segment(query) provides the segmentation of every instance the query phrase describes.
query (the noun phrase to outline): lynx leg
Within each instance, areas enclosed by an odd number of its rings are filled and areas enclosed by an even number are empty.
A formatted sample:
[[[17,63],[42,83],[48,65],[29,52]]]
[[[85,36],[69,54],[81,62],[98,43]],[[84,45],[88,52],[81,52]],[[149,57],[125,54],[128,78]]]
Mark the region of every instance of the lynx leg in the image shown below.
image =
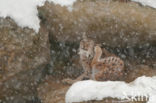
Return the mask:
[[[107,66],[106,68],[105,66],[103,70],[101,70],[95,74],[95,80],[100,81],[101,80],[105,80],[106,78],[106,74],[108,70]]]
[[[90,76],[88,75],[90,75],[89,71],[84,71],[84,73],[80,75],[80,76],[73,80],[69,78],[65,79],[64,78],[62,82],[64,83],[71,84],[73,84],[75,82],[83,80],[85,78],[89,78]]]
[[[65,78],[67,79],[64,79],[61,81],[65,84],[72,84],[76,81],[69,78]]]

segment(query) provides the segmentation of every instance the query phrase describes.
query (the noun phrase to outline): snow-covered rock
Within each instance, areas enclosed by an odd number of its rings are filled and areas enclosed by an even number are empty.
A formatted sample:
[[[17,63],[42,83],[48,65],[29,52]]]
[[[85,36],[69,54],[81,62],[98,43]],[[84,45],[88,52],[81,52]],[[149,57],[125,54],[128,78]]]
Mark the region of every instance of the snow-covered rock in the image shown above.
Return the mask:
[[[33,29],[37,32],[39,31],[40,25],[40,21],[38,17],[37,5],[38,6],[43,6],[45,1],[47,0],[0,0],[0,17],[4,17],[4,18],[8,16],[9,17],[10,17],[15,20],[15,21],[19,26],[24,27],[28,27]],[[62,5],[63,6],[70,6],[77,0],[48,0],[49,2],[53,2],[53,3]]]
[[[119,81],[111,81],[101,82],[89,80],[85,81],[81,81],[73,84],[69,89],[66,94],[66,103],[80,102],[92,100],[101,100],[108,97],[117,98],[123,100],[133,101],[133,100],[137,101],[141,101],[143,98],[144,96],[147,100],[147,103],[154,103],[156,102],[155,98],[156,92],[156,77],[147,77],[143,76],[136,79],[136,80],[130,83],[127,83]],[[139,97],[137,100],[136,97]]]

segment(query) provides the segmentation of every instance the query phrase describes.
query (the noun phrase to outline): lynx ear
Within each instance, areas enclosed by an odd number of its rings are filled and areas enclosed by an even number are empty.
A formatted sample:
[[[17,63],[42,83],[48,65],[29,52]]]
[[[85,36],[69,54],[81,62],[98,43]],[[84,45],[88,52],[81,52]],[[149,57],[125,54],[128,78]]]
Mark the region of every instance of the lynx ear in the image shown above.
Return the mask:
[[[95,46],[94,48],[94,52],[97,53],[98,53],[102,54],[102,50],[100,46]]]
[[[95,54],[96,53],[99,46],[95,46],[94,49]]]

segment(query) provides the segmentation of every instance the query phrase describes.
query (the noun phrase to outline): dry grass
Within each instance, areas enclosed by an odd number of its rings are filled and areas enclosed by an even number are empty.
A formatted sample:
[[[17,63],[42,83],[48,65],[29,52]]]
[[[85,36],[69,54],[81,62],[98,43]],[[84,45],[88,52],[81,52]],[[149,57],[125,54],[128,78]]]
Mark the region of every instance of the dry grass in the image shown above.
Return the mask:
[[[51,32],[51,34],[55,35],[60,41],[73,41],[80,40],[83,33],[85,33],[96,40],[97,41],[101,43],[105,43],[113,47],[114,46],[125,46],[130,45],[128,46],[141,45],[147,43],[147,42],[152,43],[156,43],[156,18],[156,10],[149,7],[144,7],[139,5],[139,4],[132,2],[125,3],[121,2],[117,2],[101,0],[86,0],[82,1],[79,1],[74,4],[73,9],[72,11],[68,11],[66,7],[62,7],[58,5],[47,3],[44,7],[40,8],[40,12],[39,14],[40,16]]]

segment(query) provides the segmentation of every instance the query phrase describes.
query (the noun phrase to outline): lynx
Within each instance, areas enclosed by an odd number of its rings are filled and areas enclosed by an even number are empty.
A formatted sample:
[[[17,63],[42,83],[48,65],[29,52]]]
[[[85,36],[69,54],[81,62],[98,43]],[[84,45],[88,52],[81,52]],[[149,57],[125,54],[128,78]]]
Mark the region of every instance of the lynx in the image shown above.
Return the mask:
[[[80,41],[79,52],[78,54],[80,55],[80,62],[82,66],[84,73],[82,74],[74,80],[67,78],[69,79],[64,79],[63,82],[66,83],[71,84],[77,81],[79,81],[86,77],[86,78],[90,78],[91,70],[91,66],[90,64],[92,59],[94,55],[94,46],[95,44],[93,40],[89,39],[88,39],[86,35],[83,35],[83,40]]]
[[[101,47],[97,45],[95,47],[95,42],[93,40],[89,39],[88,39],[84,34],[83,39],[80,43],[79,52],[80,58],[80,62],[82,65],[84,72],[84,73],[79,76],[79,77],[74,80],[70,79],[64,79],[63,82],[70,84],[71,84],[77,81],[84,80],[82,79],[87,78],[95,80],[113,80],[117,79],[117,78],[122,76],[123,73],[122,72],[124,68],[124,63],[120,58],[115,56],[114,54],[110,54],[106,49],[103,49],[103,53],[105,54],[105,58],[101,59],[102,51]]]

